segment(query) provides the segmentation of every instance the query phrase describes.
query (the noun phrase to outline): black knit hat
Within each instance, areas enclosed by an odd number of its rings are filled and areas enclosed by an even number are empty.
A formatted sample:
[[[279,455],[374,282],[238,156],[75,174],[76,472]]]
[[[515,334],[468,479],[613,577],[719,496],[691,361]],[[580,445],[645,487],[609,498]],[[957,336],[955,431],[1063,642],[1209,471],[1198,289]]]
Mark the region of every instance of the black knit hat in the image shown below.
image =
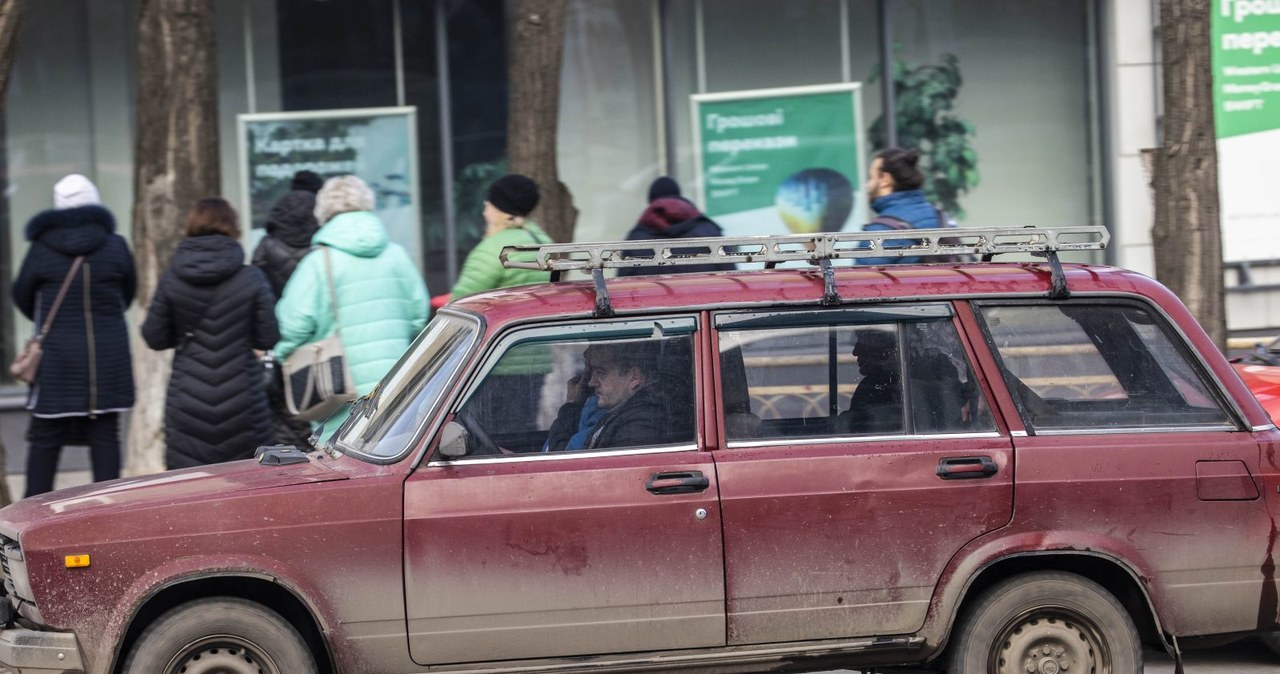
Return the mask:
[[[668,176],[660,176],[651,183],[648,193],[648,201],[651,203],[659,198],[670,197],[681,197],[681,190],[679,184],[672,178]]]
[[[496,180],[490,187],[487,194],[487,200],[500,211],[511,215],[523,217],[529,215],[537,206],[540,198],[538,186],[534,181],[526,176],[518,174],[507,174]]]
[[[300,170],[294,174],[290,186],[290,191],[307,191],[314,194],[318,192],[322,186],[324,181],[319,175],[312,171],[308,170]]]

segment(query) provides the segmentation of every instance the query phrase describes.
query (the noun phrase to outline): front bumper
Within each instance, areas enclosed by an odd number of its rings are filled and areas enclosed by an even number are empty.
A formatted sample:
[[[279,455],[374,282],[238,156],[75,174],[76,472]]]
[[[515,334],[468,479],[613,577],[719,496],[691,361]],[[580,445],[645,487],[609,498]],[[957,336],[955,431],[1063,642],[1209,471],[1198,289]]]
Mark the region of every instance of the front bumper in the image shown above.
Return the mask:
[[[0,674],[79,674],[83,672],[83,664],[75,635],[67,632],[45,632],[19,628],[0,629]]]

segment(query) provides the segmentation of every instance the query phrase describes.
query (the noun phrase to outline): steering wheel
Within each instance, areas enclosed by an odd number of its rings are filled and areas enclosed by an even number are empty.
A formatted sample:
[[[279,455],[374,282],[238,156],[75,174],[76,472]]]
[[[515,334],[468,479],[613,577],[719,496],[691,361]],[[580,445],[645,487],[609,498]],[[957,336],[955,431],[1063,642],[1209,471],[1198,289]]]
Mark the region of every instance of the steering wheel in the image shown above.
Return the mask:
[[[496,455],[501,453],[497,445],[469,411],[459,411],[455,416],[455,420],[462,425],[468,434],[471,451],[468,452],[468,456]]]

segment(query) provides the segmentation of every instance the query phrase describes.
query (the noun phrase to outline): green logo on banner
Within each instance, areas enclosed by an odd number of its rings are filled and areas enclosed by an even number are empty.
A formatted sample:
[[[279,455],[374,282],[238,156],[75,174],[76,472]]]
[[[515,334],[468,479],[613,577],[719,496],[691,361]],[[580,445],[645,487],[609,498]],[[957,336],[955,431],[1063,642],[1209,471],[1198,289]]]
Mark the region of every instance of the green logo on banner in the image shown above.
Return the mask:
[[[696,108],[706,213],[716,216],[768,209],[792,232],[837,231],[851,215],[854,197],[861,189],[859,138],[861,123],[856,117],[855,94],[849,89],[807,93],[761,92],[734,99],[696,100]]]
[[[1280,128],[1280,0],[1215,0],[1212,18],[1212,60],[1214,76],[1215,126],[1218,137],[1222,138]]]

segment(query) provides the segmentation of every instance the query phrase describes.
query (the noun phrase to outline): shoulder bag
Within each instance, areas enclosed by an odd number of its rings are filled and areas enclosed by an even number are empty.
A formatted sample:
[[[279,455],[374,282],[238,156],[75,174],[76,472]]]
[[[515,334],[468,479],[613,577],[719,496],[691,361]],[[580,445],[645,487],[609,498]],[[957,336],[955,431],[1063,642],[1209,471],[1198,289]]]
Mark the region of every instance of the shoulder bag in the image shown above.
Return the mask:
[[[291,414],[300,419],[310,421],[321,420],[328,417],[345,403],[356,398],[355,383],[352,379],[341,338],[341,327],[329,249],[322,246],[326,277],[335,326],[332,336],[299,347],[284,360],[282,371],[286,404]]]
[[[62,284],[49,312],[37,333],[27,340],[22,350],[10,365],[9,372],[15,379],[30,384],[35,381],[43,354],[42,343],[52,324],[64,299],[72,279],[84,260],[84,256],[76,256]]]

